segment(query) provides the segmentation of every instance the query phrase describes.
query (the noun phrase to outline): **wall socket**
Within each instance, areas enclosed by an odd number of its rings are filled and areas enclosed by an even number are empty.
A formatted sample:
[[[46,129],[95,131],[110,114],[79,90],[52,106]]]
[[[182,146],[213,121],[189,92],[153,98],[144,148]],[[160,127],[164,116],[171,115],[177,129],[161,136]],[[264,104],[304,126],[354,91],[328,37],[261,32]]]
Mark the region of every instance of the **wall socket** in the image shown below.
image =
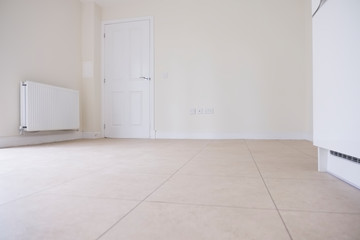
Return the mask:
[[[214,114],[214,108],[212,107],[199,107],[197,108],[191,108],[189,112],[190,115],[197,115],[210,114]]]
[[[205,108],[205,114],[214,114],[214,108]]]

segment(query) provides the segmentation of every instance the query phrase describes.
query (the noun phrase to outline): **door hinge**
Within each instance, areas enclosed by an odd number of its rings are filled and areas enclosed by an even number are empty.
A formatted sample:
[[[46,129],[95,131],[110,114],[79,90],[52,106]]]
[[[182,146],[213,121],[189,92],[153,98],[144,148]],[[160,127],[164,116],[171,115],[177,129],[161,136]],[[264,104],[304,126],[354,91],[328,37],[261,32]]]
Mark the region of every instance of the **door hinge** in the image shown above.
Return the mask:
[[[106,79],[104,79],[104,83],[106,83]]]
[[[104,129],[106,129],[106,124],[104,124]]]
[[[104,37],[105,39],[106,35],[104,32]]]

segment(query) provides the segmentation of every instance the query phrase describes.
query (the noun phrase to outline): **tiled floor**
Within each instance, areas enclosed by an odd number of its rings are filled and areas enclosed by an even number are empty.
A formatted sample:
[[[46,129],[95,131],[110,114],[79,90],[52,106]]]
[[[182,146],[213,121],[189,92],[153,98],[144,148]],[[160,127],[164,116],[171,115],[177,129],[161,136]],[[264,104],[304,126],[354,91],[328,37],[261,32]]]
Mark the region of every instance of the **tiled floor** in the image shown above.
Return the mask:
[[[360,191],[328,174],[317,172],[316,149],[308,141],[211,140],[125,140],[102,139],[76,141],[19,148],[0,149],[0,240],[22,239],[51,240],[57,239],[146,240],[208,240],[254,239],[279,240],[283,239],[302,240],[325,239],[360,240]]]

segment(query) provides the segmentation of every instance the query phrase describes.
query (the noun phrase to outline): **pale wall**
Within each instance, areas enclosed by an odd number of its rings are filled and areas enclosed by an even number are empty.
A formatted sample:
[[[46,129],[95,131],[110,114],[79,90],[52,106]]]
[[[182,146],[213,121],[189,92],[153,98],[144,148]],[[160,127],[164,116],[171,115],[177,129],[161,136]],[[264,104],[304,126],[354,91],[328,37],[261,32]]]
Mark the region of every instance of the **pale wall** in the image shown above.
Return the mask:
[[[165,0],[137,0],[135,1],[122,1],[118,4],[103,5],[103,21],[146,16],[154,16],[155,63],[155,124],[158,137],[237,137],[260,138],[312,138],[311,117],[311,2],[302,0],[260,0],[256,1],[236,0],[211,1],[207,0]],[[189,110],[194,107],[214,107],[215,115],[190,115]]]
[[[89,2],[83,2],[81,7],[82,11],[82,59],[83,65],[90,65],[90,71],[83,70],[82,85],[82,107],[81,105],[82,113],[82,129],[84,133],[84,137],[92,138],[93,137],[99,137],[101,132],[101,80],[100,82],[101,76],[101,9],[95,3]]]
[[[19,87],[21,81],[30,80],[80,90],[81,86],[81,25],[80,27],[81,19],[80,2],[76,0],[59,0],[55,1],[43,0],[0,0],[0,7],[0,116],[0,137],[19,135]]]
[[[103,21],[133,17],[154,16],[155,24],[155,99],[156,103],[155,122],[158,137],[191,136],[281,138],[310,138],[312,133],[311,113],[311,32],[310,1],[264,0],[258,1],[232,0],[216,1],[134,0],[103,6]],[[18,136],[19,118],[19,82],[26,80],[33,80],[81,90],[82,104],[82,126],[84,131],[92,133],[100,131],[101,123],[100,34],[100,9],[94,5],[84,3],[82,10],[80,2],[73,0],[50,1],[46,0],[1,0],[0,5],[0,69],[0,136]],[[81,78],[81,61],[94,61],[94,76],[89,78]],[[195,107],[214,107],[215,115],[189,115],[189,109]]]

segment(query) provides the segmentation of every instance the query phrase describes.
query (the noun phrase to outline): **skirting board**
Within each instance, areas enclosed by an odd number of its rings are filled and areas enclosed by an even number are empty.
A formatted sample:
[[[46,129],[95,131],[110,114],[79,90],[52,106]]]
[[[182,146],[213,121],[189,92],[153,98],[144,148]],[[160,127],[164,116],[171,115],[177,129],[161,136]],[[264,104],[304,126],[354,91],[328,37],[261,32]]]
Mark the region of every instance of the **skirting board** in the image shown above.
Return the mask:
[[[175,132],[162,132],[156,131],[156,139],[273,139],[296,140],[307,140],[312,141],[312,135],[305,133],[292,133],[288,134],[270,133],[213,133],[209,132],[195,133],[183,133]]]
[[[55,134],[49,134],[27,135],[7,137],[0,137],[0,148],[21,146],[64,141],[80,139],[90,139],[103,138],[102,133],[98,132],[85,132],[73,131],[69,132],[68,131]],[[156,132],[155,139],[284,139],[307,140],[312,141],[312,136],[308,134],[247,134],[225,133],[174,133]],[[153,136],[150,138],[154,138]]]
[[[357,188],[360,189],[360,164],[349,161],[332,155],[329,153],[327,160],[327,172]]]
[[[82,134],[82,138],[85,139],[92,139],[103,138],[103,137],[101,133],[102,132],[83,132]]]
[[[0,148],[12,147],[29,145],[33,145],[47,143],[66,141],[71,140],[82,139],[82,132],[76,131],[64,131],[55,134],[53,133],[45,133],[41,134],[25,135],[6,137],[0,137]]]

